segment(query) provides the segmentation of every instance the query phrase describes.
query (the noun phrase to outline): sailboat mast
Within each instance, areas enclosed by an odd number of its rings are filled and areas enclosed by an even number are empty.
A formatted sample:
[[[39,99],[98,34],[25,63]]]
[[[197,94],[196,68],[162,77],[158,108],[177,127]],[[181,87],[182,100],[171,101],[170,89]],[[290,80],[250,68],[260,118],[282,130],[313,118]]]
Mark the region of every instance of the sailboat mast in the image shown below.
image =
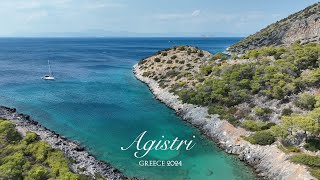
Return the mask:
[[[50,76],[52,76],[51,66],[50,65],[50,61],[48,60],[49,73]]]

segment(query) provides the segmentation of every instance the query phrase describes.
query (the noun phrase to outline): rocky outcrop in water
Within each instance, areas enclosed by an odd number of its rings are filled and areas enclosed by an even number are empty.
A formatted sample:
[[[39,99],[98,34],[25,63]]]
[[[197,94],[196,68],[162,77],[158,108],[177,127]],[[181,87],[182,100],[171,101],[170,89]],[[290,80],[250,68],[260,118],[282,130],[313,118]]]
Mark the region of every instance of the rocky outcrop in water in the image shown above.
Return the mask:
[[[282,45],[288,45],[298,41],[302,44],[313,42],[320,43],[320,2],[308,7],[303,10],[289,16],[288,17],[270,25],[256,33],[247,37],[243,39],[239,42],[229,47],[227,51],[231,53],[242,54],[249,50],[259,48],[264,46],[275,45],[275,46]]]
[[[0,118],[8,120],[12,122],[16,125],[16,129],[23,135],[29,131],[38,134],[41,140],[45,141],[49,144],[54,148],[63,151],[68,158],[72,159],[71,168],[75,173],[82,174],[89,176],[95,179],[100,176],[106,179],[118,180],[122,180],[131,179],[126,177],[118,170],[110,165],[102,161],[97,160],[91,155],[78,143],[71,141],[64,137],[48,129],[41,125],[37,122],[31,119],[29,115],[20,114],[14,109],[9,108],[1,106],[0,109]],[[133,179],[137,178],[132,178]]]

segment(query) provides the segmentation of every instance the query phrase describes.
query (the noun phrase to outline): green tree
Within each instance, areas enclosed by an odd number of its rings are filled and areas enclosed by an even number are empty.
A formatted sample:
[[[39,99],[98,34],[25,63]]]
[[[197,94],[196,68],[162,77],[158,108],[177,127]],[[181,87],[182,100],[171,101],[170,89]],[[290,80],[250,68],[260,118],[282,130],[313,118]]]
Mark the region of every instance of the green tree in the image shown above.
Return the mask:
[[[316,101],[315,96],[308,93],[302,93],[302,95],[301,93],[295,102],[295,106],[296,104],[297,106],[308,110],[312,110],[314,107],[316,103]]]
[[[215,54],[211,57],[211,60],[219,60],[217,59],[223,60],[227,60],[228,58],[226,55],[221,52],[219,52]]]
[[[27,177],[24,179],[29,180],[44,180],[48,179],[49,175],[49,170],[46,168],[42,166],[36,165],[31,168],[31,169],[28,173]]]

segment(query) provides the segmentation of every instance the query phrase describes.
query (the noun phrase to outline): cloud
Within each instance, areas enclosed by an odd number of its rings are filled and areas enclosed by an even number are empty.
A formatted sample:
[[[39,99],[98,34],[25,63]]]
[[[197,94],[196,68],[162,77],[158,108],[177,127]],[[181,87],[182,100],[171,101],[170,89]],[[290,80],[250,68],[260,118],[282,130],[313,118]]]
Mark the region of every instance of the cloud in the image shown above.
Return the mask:
[[[109,8],[119,8],[126,7],[126,5],[121,3],[106,2],[104,1],[102,2],[94,2],[89,4],[88,3],[86,7],[89,9],[94,9]]]
[[[33,10],[43,8],[53,7],[58,8],[64,7],[70,3],[72,3],[73,0],[41,0],[43,1],[37,0],[31,0],[25,1],[21,0],[17,0],[15,1],[7,1],[1,2],[1,7],[4,8],[8,8],[8,9],[21,11],[26,10]]]
[[[172,13],[164,14],[160,14],[156,16],[156,19],[165,21],[176,20],[182,20],[187,19],[194,18],[199,16],[201,11],[199,10],[195,10],[191,13]]]
[[[201,11],[200,10],[197,10],[193,11],[191,15],[192,17],[196,17],[199,16]]]

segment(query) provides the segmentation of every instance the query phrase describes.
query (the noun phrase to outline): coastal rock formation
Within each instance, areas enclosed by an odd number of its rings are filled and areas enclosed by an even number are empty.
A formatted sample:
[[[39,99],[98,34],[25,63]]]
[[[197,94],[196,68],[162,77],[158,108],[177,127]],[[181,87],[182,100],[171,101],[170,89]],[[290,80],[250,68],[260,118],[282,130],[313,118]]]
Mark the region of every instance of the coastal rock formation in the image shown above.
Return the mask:
[[[38,134],[41,140],[45,141],[50,144],[53,148],[62,150],[68,158],[72,159],[71,168],[75,173],[82,174],[89,176],[95,179],[100,176],[106,179],[119,180],[131,179],[126,177],[118,170],[114,168],[110,165],[104,162],[98,160],[87,152],[86,150],[77,143],[69,140],[50,130],[42,126],[37,122],[30,119],[30,116],[22,114],[20,114],[14,109],[9,108],[1,106],[0,109],[0,118],[8,120],[14,123],[18,132],[24,135],[29,131]]]
[[[169,107],[176,111],[179,116],[196,127],[200,129],[202,133],[215,142],[228,153],[238,155],[240,159],[246,162],[255,168],[259,175],[271,179],[299,179],[303,180],[310,179],[315,179],[309,172],[305,166],[290,162],[288,155],[278,149],[276,144],[263,146],[251,144],[241,138],[251,133],[241,128],[234,127],[227,121],[220,119],[218,115],[213,115],[208,113],[208,108],[196,105],[184,103],[171,91],[177,85],[186,89],[189,86],[196,86],[197,83],[200,83],[204,80],[198,76],[199,71],[207,71],[201,68],[202,64],[212,63],[212,54],[194,47],[186,46],[182,46],[171,49],[163,50],[152,56],[144,59],[134,66],[134,71],[136,78],[148,85],[150,89],[157,99],[164,103]],[[186,80],[188,83],[181,83]]]
[[[270,25],[256,33],[247,37],[243,39],[239,42],[229,47],[227,50],[230,53],[242,54],[249,50],[255,49],[263,46],[276,45],[274,46],[283,45],[288,45],[298,41],[302,44],[313,42],[320,43],[320,2],[308,7],[303,10],[289,16],[288,17]]]

